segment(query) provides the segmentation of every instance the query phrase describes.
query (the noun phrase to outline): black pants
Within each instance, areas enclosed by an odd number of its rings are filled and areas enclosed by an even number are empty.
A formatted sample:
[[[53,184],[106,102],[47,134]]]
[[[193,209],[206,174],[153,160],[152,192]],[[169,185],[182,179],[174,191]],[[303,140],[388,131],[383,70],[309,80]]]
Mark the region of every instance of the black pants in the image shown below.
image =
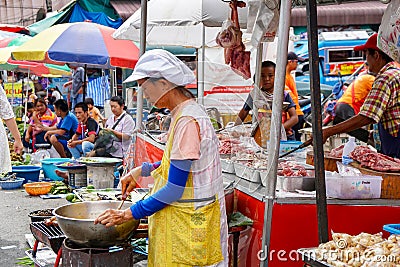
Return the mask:
[[[304,121],[305,123],[304,116],[302,115],[298,115],[298,123],[293,126],[292,129],[294,132],[296,142],[297,141],[301,141],[301,133],[298,131],[304,127]]]
[[[356,115],[353,108],[349,105],[345,103],[339,103],[336,105],[335,112],[335,116],[333,122],[334,126],[335,125],[348,119],[355,116]],[[361,128],[347,133],[352,136],[363,142],[367,143],[369,139],[369,132],[366,130]]]

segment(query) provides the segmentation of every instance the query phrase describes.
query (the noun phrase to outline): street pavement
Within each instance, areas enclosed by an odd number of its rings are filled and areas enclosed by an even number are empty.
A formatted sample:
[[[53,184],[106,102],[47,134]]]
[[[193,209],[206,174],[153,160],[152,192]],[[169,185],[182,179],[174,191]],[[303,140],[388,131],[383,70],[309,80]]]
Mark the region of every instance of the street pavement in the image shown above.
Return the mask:
[[[29,226],[30,222],[28,215],[31,211],[42,209],[55,208],[69,203],[64,199],[42,199],[37,196],[29,196],[23,188],[15,190],[0,190],[0,267],[4,267],[21,266],[16,264],[18,258],[26,256],[25,251],[29,248],[24,235],[31,233]]]

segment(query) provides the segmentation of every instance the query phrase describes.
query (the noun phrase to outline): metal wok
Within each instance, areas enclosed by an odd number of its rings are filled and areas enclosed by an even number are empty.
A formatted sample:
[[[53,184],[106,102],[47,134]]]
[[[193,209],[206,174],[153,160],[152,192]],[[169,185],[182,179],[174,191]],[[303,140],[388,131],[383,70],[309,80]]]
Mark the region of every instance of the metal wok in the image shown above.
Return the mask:
[[[94,225],[94,221],[101,213],[107,209],[117,209],[121,202],[117,201],[87,201],[89,202],[74,203],[56,208],[53,212],[56,217],[60,227],[66,236],[74,242],[84,247],[108,247],[123,243],[130,238],[137,228],[139,224],[139,220],[132,220],[116,226],[108,227],[108,228],[100,224]],[[122,210],[127,208],[133,203],[124,203]]]

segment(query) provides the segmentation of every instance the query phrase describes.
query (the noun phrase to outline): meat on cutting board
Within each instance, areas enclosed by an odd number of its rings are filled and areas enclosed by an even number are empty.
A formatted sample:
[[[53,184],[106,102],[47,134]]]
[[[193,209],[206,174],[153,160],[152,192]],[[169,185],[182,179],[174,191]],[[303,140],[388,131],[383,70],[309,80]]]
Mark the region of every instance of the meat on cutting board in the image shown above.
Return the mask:
[[[400,160],[382,154],[377,152],[375,152],[366,146],[357,146],[350,154],[351,158],[359,162],[363,167],[367,167],[373,170],[385,172],[388,171],[396,172],[400,172]]]

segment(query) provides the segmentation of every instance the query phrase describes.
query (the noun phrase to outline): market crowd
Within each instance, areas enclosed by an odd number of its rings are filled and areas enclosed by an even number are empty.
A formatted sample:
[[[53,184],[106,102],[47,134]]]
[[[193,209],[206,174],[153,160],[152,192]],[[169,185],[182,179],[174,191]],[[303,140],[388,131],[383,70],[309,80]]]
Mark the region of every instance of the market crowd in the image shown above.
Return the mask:
[[[135,127],[135,123],[132,117],[126,114],[124,100],[118,96],[114,96],[110,100],[112,115],[107,119],[102,116],[98,108],[94,106],[93,99],[87,98],[82,102],[75,103],[71,111],[70,110],[67,101],[63,99],[58,99],[52,103],[54,112],[50,108],[48,102],[43,98],[36,98],[33,103],[28,103],[27,115],[29,125],[23,135],[23,143],[25,148],[35,151],[41,146],[48,147],[53,146],[56,152],[63,158],[72,157],[76,159],[82,156],[110,156],[119,158],[123,158],[124,152],[128,150],[133,132]]]

